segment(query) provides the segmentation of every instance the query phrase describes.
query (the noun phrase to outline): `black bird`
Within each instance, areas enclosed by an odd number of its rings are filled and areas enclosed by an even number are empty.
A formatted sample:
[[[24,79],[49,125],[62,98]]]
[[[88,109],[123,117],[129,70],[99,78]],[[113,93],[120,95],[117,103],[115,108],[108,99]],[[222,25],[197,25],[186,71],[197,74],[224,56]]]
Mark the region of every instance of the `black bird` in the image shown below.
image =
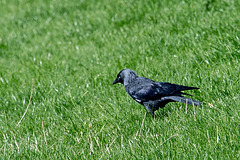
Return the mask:
[[[200,89],[196,87],[191,87],[163,82],[156,82],[150,79],[143,77],[139,77],[135,71],[128,69],[123,69],[118,73],[117,77],[114,81],[113,84],[119,83],[123,84],[127,93],[137,102],[144,106],[153,117],[155,117],[155,116],[154,112],[160,108],[164,108],[166,104],[170,102],[179,102],[188,104],[193,105],[198,105],[202,104],[202,102],[190,99],[183,96],[184,95],[188,95],[193,96],[191,95],[183,92],[181,91],[188,90]]]

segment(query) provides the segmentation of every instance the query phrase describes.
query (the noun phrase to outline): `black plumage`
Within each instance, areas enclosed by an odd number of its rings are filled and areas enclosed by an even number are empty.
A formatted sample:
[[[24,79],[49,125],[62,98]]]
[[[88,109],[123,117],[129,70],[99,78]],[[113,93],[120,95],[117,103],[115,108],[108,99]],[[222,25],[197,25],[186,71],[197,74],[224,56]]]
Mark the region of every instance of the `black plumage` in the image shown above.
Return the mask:
[[[199,101],[198,101],[188,98],[187,98],[182,95],[188,95],[193,96],[191,95],[183,92],[181,91],[189,90],[200,89],[196,87],[191,87],[180,85],[164,82],[156,82],[150,79],[143,77],[139,77],[135,71],[128,69],[124,69],[119,72],[119,73],[113,84],[119,83],[123,84],[127,93],[137,102],[143,105],[152,115],[154,118],[154,112],[160,108],[164,108],[166,104],[170,102],[179,102],[188,104],[193,105],[199,105],[203,103]]]

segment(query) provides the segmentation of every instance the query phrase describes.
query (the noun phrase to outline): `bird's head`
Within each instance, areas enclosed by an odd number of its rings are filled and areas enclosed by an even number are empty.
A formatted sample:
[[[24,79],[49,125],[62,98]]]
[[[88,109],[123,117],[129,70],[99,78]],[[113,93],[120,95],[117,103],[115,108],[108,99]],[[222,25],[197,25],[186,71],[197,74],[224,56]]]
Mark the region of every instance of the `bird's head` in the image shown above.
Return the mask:
[[[113,84],[120,83],[126,85],[131,82],[136,78],[138,77],[137,73],[135,71],[128,69],[124,69],[122,70],[118,73],[117,77],[114,81]]]

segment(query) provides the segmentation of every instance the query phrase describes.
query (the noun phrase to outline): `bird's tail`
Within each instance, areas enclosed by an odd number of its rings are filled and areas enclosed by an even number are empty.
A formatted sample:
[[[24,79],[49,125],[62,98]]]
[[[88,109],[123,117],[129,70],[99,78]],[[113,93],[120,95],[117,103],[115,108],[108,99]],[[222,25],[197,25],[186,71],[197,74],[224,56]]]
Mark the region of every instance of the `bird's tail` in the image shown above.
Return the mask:
[[[192,87],[180,85],[176,85],[176,90],[179,91],[189,90],[200,89],[197,87]]]
[[[199,105],[204,104],[202,102],[194,100],[189,98],[177,96],[170,96],[166,98],[168,98],[168,99],[175,102],[179,102],[184,103],[190,105]]]

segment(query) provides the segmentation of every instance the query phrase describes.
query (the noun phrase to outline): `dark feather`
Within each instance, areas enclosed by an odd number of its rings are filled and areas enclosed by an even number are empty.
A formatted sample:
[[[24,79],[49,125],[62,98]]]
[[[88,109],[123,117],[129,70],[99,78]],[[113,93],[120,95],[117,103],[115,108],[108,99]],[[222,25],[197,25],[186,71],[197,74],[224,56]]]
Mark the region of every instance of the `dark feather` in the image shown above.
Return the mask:
[[[163,108],[167,103],[172,102],[178,102],[185,103],[191,105],[198,105],[202,104],[202,102],[194,100],[184,97],[184,95],[186,95],[193,96],[191,95],[183,92],[181,91],[198,89],[200,88],[180,85],[170,83],[166,82],[156,82],[150,79],[143,77],[138,77],[138,75],[133,71],[128,69],[124,69],[119,73],[113,84],[117,83],[121,83],[124,84],[126,92],[137,102],[145,106],[145,107],[154,117],[154,111],[158,110],[159,108]]]

